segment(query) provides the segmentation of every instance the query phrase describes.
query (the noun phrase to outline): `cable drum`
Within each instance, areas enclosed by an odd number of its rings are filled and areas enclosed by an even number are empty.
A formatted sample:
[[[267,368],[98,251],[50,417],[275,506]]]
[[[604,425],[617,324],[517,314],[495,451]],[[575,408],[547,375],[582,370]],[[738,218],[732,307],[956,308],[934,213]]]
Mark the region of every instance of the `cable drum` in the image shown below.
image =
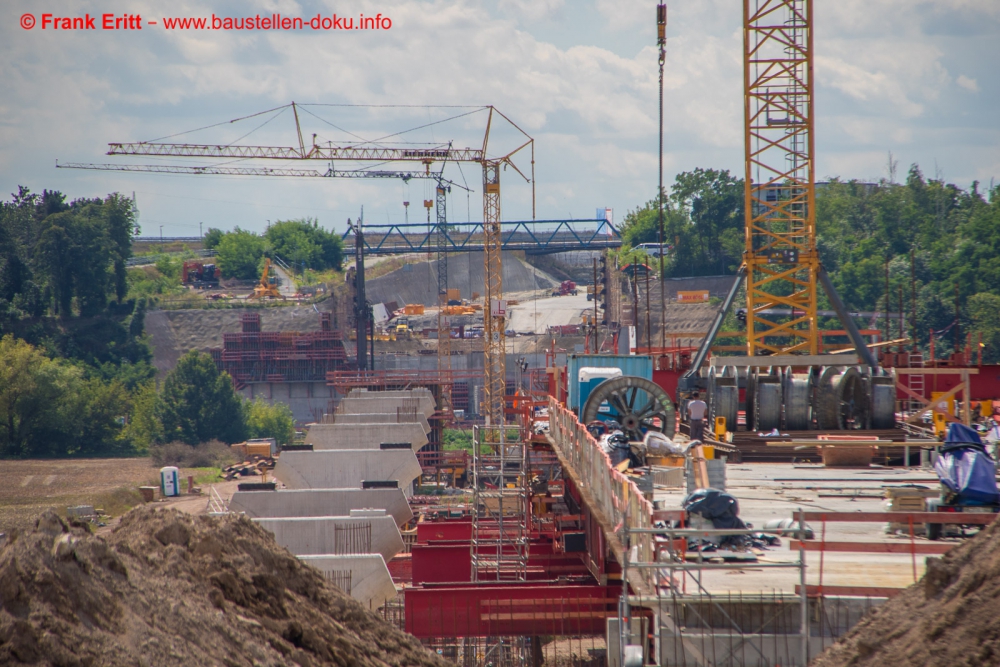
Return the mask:
[[[755,397],[756,403],[755,410],[756,414],[755,429],[759,431],[770,431],[780,426],[781,408],[782,399],[780,382],[770,376],[758,378]]]
[[[810,373],[795,374],[790,366],[785,370],[784,381],[784,396],[785,428],[789,430],[809,430],[812,421],[811,400],[812,386]]]
[[[611,417],[617,421],[628,438],[633,441],[642,441],[647,431],[658,431],[672,439],[676,432],[676,419],[674,405],[668,394],[656,384],[644,378],[632,376],[623,376],[602,382],[591,392],[582,410],[581,423],[588,424],[603,417]],[[600,407],[606,401],[610,407],[610,413],[600,413]]]
[[[748,367],[746,373],[746,380],[744,406],[746,429],[750,431],[756,430],[756,412],[755,395],[757,383],[757,371]]]
[[[816,410],[820,429],[829,430],[838,430],[866,428],[869,423],[869,397],[866,380],[856,367],[827,367],[822,373],[817,394]]]
[[[891,373],[871,378],[871,428],[876,429],[889,429],[895,427],[895,400],[896,396],[895,383],[895,376]]]
[[[734,386],[722,386],[716,388],[716,392],[713,398],[713,410],[711,427],[714,428],[714,420],[718,417],[724,417],[726,421],[726,430],[735,432],[736,428],[738,411],[738,387]]]

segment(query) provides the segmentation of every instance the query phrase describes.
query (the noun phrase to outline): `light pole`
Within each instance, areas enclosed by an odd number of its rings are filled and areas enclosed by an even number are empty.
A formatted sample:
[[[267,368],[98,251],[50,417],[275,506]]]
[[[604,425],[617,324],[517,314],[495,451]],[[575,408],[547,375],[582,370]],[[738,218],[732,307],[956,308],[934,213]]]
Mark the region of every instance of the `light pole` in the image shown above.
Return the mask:
[[[203,240],[203,222],[199,222],[199,235]]]
[[[160,232],[161,248],[163,245],[163,225],[160,225]]]

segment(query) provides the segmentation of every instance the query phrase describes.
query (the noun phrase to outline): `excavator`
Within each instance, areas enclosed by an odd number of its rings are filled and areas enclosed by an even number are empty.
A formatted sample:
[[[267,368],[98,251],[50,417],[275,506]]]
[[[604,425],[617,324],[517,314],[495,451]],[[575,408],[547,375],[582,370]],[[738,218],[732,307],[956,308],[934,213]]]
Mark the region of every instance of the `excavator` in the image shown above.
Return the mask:
[[[255,286],[252,294],[247,299],[273,298],[280,299],[285,299],[278,289],[276,276],[269,276],[271,266],[271,262],[270,258],[265,258],[265,262],[262,274],[259,283]]]

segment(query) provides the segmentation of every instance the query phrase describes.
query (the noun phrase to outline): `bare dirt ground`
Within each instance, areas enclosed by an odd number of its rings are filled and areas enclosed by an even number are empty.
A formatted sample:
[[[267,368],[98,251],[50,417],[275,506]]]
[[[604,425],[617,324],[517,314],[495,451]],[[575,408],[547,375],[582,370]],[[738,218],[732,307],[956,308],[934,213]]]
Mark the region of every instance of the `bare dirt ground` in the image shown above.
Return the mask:
[[[7,460],[0,462],[0,532],[9,533],[14,529],[24,529],[32,525],[42,511],[51,508],[64,517],[68,506],[93,505],[115,516],[140,503],[139,486],[158,485],[158,468],[154,468],[149,458],[120,459]],[[181,470],[182,488],[186,489],[186,478],[195,471]],[[197,498],[202,507],[207,503],[207,497],[182,496],[180,500]]]

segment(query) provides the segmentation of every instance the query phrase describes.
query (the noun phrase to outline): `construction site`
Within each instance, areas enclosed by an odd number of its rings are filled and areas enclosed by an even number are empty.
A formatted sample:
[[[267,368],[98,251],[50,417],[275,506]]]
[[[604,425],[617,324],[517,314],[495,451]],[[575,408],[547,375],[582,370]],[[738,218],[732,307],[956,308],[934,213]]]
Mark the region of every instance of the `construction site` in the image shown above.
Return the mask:
[[[293,445],[260,445],[263,476],[207,489],[183,520],[145,507],[126,516],[109,538],[119,556],[103,556],[97,539],[54,516],[43,517],[35,531],[2,547],[24,561],[37,541],[40,563],[65,579],[60,560],[75,547],[112,591],[123,590],[117,571],[211,578],[218,591],[196,600],[202,624],[227,624],[211,610],[246,609],[235,626],[261,664],[450,664],[465,667],[791,667],[890,664],[1000,665],[994,597],[1000,500],[996,480],[1000,366],[982,362],[982,346],[956,332],[952,356],[942,360],[903,333],[904,322],[917,322],[917,293],[890,292],[886,265],[885,303],[898,302],[898,312],[850,313],[834,287],[817,249],[812,0],[748,0],[743,7],[745,210],[742,262],[736,274],[665,279],[662,195],[658,248],[641,264],[620,259],[623,237],[609,218],[507,221],[501,214],[501,188],[535,191],[535,140],[491,106],[480,147],[334,146],[304,139],[295,102],[296,146],[286,147],[147,142],[110,144],[112,157],[244,159],[240,167],[59,164],[71,168],[255,176],[309,176],[268,166],[276,160],[380,165],[341,177],[428,181],[436,196],[422,201],[427,221],[381,224],[355,218],[344,235],[345,282],[307,303],[293,305],[267,270],[242,305],[224,311],[154,310],[145,316],[158,371],[165,372],[189,349],[206,350],[243,397],[288,405],[300,434]],[[446,165],[469,164],[481,172],[482,222],[463,223],[448,219]],[[1,565],[0,600],[22,599],[35,584],[14,565]],[[193,289],[217,289],[215,266],[206,259],[183,269]],[[667,8],[656,12],[662,93]],[[500,151],[489,141],[503,123],[518,139]],[[239,664],[216,646],[205,649],[214,664]],[[97,623],[101,633],[124,633],[120,619]],[[454,431],[472,436],[467,447],[445,446]],[[984,610],[974,625],[962,620],[976,604]],[[340,646],[335,639],[339,622],[353,634]],[[974,661],[954,648],[963,643],[979,651]],[[0,640],[18,626],[3,621]]]

